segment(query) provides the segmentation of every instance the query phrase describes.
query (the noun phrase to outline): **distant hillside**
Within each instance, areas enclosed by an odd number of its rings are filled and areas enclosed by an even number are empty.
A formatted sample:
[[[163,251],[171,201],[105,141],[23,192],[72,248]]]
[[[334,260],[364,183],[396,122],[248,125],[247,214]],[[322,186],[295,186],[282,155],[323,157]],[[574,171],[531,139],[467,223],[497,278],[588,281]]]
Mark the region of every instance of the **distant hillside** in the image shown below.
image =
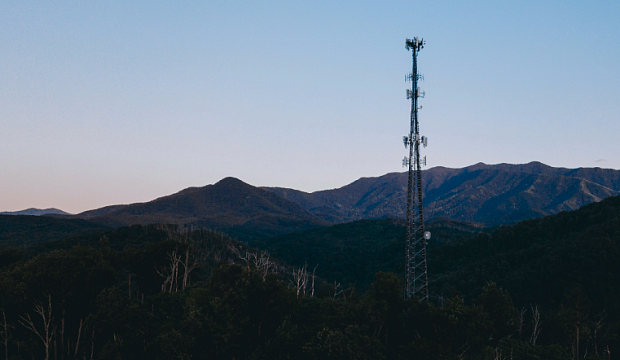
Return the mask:
[[[345,285],[355,286],[358,291],[363,292],[369,287],[375,273],[380,271],[400,274],[404,273],[404,253],[405,225],[404,221],[389,219],[379,219],[377,220],[362,220],[308,231],[252,241],[250,245],[263,250],[267,250],[275,257],[295,266],[303,266],[306,262],[311,271],[317,265],[316,274],[329,281],[337,281]],[[444,243],[472,237],[478,234],[483,229],[470,224],[447,220],[431,221],[426,228],[433,234],[428,248],[432,249]]]
[[[63,240],[70,237],[103,231],[109,229],[106,226],[79,219],[56,218],[45,216],[7,215],[0,215],[0,249],[11,247],[24,247],[31,246],[46,242],[58,240]]]
[[[555,168],[536,162],[523,165],[487,165],[481,163],[460,169],[437,167],[422,171],[426,219],[441,217],[462,221],[481,223],[490,226],[510,223],[576,209],[581,206],[620,194],[620,170],[589,168],[569,169]],[[406,209],[407,173],[391,173],[375,178],[362,178],[341,188],[310,193],[284,188],[265,188],[275,193],[299,204],[316,216],[333,224],[363,219],[389,217],[404,218]]]
[[[126,205],[117,205],[89,211],[76,215],[76,217],[111,226],[120,226],[136,224],[144,225],[157,223],[178,225],[219,230],[243,240],[305,230],[325,225],[327,222],[315,216],[296,203],[263,189],[254,187],[234,178],[226,178],[215,184],[183,190],[175,194],[159,198],[149,202]]]
[[[620,261],[620,195],[581,207],[577,210],[525,221],[509,226],[501,226],[490,233],[480,232],[474,227],[465,224],[438,222],[427,226],[433,233],[428,248],[428,262],[430,289],[433,296],[451,296],[458,292],[467,300],[473,299],[490,280],[510,292],[517,305],[528,307],[530,303],[556,309],[573,292],[581,292],[596,314],[602,311],[620,316]],[[276,257],[299,267],[306,262],[311,269],[318,263],[317,274],[330,281],[337,281],[355,286],[359,291],[368,288],[371,273],[379,271],[391,271],[403,276],[405,228],[401,222],[385,220],[364,220],[251,242],[254,247],[268,250]]]
[[[620,261],[620,196],[616,196],[583,207],[578,210],[521,222],[512,226],[502,226],[490,234],[482,234],[474,238],[450,243],[438,249],[432,255],[434,264],[433,288],[438,292],[454,289],[471,298],[491,279],[509,291],[517,302],[529,301],[552,306],[562,303],[564,297],[574,288],[579,288],[588,298],[596,309],[601,310],[615,301],[616,310],[620,312],[620,305],[617,301],[620,296]]]
[[[29,215],[33,216],[52,215],[71,215],[63,211],[55,208],[42,209],[30,208],[24,210],[12,212],[0,212],[0,215]]]

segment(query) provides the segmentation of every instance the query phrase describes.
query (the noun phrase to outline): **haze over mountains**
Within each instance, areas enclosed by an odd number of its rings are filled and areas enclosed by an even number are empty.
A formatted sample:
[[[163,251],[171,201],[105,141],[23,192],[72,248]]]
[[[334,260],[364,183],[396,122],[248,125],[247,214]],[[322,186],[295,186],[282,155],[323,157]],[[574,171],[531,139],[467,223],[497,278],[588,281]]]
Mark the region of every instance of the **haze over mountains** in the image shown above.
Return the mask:
[[[219,230],[244,240],[268,237],[363,219],[384,218],[404,218],[407,173],[391,173],[379,177],[363,178],[340,188],[309,193],[293,189],[252,186],[234,178],[226,178],[213,185],[189,188],[148,202],[125,205],[115,205],[88,211],[69,217],[83,219],[109,226],[162,223]],[[464,168],[456,169],[437,167],[423,171],[426,219],[445,218],[490,226],[515,223],[521,220],[535,218],[577,208],[620,193],[620,170],[589,168],[571,169],[555,168],[536,162],[523,165],[488,165],[480,163]]]

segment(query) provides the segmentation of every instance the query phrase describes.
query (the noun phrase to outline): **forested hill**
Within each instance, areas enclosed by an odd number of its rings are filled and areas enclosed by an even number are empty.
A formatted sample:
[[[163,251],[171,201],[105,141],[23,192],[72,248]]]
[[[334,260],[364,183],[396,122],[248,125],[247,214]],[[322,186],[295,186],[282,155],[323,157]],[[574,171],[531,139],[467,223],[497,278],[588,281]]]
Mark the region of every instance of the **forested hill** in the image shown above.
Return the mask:
[[[600,202],[591,204],[574,211],[521,222],[513,226],[503,226],[489,234],[481,234],[473,238],[449,243],[429,254],[429,265],[432,275],[434,291],[438,293],[446,293],[454,289],[471,298],[491,279],[509,291],[519,304],[534,302],[551,308],[564,303],[566,295],[577,287],[598,311],[615,309],[616,315],[620,315],[620,236],[620,197],[611,197]]]
[[[551,167],[538,162],[519,165],[502,164],[496,165],[477,164],[459,169],[436,167],[422,172],[427,219],[441,217],[463,221],[483,223],[489,226],[513,223],[524,220],[576,209],[582,206],[610,196],[618,195],[620,190],[620,170],[590,168],[568,169]],[[341,188],[310,193],[284,188],[266,188],[275,193],[299,204],[315,215],[333,224],[363,219],[388,217],[405,218],[407,173],[392,173],[373,178],[362,178]]]
[[[432,234],[428,249],[428,267],[432,294],[437,298],[460,293],[466,300],[477,296],[488,281],[493,281],[510,292],[519,306],[539,305],[547,309],[558,307],[566,302],[567,294],[576,289],[586,298],[593,311],[613,313],[620,317],[620,202],[620,195],[585,206],[577,210],[525,221],[511,226],[501,226],[489,234],[472,227],[447,227],[441,223],[427,225]],[[307,261],[309,268],[318,264],[317,273],[329,280],[337,280],[361,290],[368,288],[368,272],[391,271],[403,276],[405,228],[401,222],[387,220],[366,220],[256,241],[252,245],[271,251],[277,257],[299,267]]]
[[[246,359],[403,359],[452,360],[617,359],[620,352],[618,261],[620,198],[611,198],[581,209],[497,229],[489,235],[474,226],[453,221],[428,223],[433,235],[429,249],[429,271],[432,278],[430,303],[402,299],[402,274],[379,272],[374,275],[355,274],[374,261],[394,266],[403,259],[402,224],[391,220],[362,221],[309,232],[336,254],[333,265],[320,259],[319,265],[342,266],[342,277],[364,276],[373,279],[363,295],[341,283],[329,286],[312,276],[313,264],[291,268],[265,254],[215,232],[204,231],[178,232],[170,226],[133,226],[82,235],[21,250],[9,249],[0,252],[0,347],[8,359]],[[289,243],[288,248],[324,258],[311,240],[304,249]],[[381,242],[392,237],[393,243]]]
[[[97,233],[110,229],[106,226],[79,219],[54,218],[46,216],[4,215],[0,215],[0,250],[6,248],[15,247],[21,248],[51,241],[58,240],[62,240],[70,237],[92,233]]]
[[[307,266],[312,269],[316,266],[316,274],[328,281],[340,283],[345,287],[355,287],[356,291],[363,293],[369,288],[375,273],[380,271],[404,274],[404,242],[406,230],[404,220],[388,219],[376,219],[374,220],[363,220],[269,238],[251,241],[250,245],[268,251],[274,256],[296,266]],[[429,249],[435,249],[442,244],[460,239],[473,237],[484,229],[471,224],[447,220],[440,220],[428,223],[426,229],[432,231],[432,238],[429,244]]]
[[[298,204],[283,198],[271,192],[252,186],[234,178],[225,178],[216,184],[186,189],[174,194],[156,199],[150,202],[125,205],[116,205],[80,213],[75,217],[111,226],[122,226],[136,224],[173,224],[224,231],[233,236],[245,239],[270,236],[314,228],[325,225],[325,221],[314,216]]]

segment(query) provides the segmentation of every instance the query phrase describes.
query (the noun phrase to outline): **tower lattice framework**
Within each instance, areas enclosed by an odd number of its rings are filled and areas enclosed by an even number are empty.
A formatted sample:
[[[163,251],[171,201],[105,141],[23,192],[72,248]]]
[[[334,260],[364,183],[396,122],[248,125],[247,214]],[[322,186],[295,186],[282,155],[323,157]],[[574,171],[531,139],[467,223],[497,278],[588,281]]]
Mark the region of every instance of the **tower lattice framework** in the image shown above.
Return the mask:
[[[426,251],[426,243],[430,236],[430,232],[424,232],[423,200],[421,172],[421,165],[425,165],[426,160],[420,157],[420,146],[426,146],[427,138],[419,135],[418,99],[424,96],[417,84],[423,77],[418,73],[417,64],[417,57],[419,52],[424,46],[424,40],[416,38],[406,40],[406,49],[412,51],[413,64],[411,73],[406,76],[406,81],[411,82],[411,88],[407,90],[407,98],[411,100],[410,130],[408,135],[403,138],[404,145],[409,149],[409,156],[403,159],[403,166],[408,166],[407,210],[406,217],[407,230],[406,249],[405,284],[404,295],[406,300],[417,296],[421,301],[428,301],[428,281]]]

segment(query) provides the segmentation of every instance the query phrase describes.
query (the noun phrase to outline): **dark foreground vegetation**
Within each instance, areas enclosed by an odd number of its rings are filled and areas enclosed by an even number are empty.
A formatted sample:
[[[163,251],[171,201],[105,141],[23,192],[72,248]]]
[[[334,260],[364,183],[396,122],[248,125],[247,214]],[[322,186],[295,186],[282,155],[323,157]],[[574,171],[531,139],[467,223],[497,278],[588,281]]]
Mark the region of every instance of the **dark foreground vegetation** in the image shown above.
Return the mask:
[[[136,226],[94,231],[62,240],[35,242],[30,246],[0,251],[0,359],[441,359],[619,359],[620,344],[620,198],[610,198],[575,211],[529,221],[482,234],[466,228],[450,227],[433,231],[446,237],[429,248],[432,299],[430,303],[402,299],[402,274],[381,271],[386,263],[399,273],[397,264],[401,254],[393,242],[382,242],[383,237],[401,237],[397,222],[355,222],[339,237],[326,229],[300,235],[302,249],[290,238],[290,267],[262,252],[217,233],[162,226]],[[323,276],[302,254],[303,250],[318,263],[348,279],[360,279],[350,272],[356,269],[375,280],[363,289],[333,281],[329,274]],[[371,276],[363,266],[363,261],[376,262]],[[286,258],[286,244],[277,241],[279,254]],[[356,241],[350,234],[355,230],[367,234]],[[314,235],[323,250],[316,249],[310,240]]]
[[[93,235],[48,244],[47,248],[29,251],[5,250],[0,255],[0,340],[4,358],[13,359],[569,359],[573,358],[606,359],[618,349],[619,330],[617,318],[592,312],[585,295],[577,287],[562,305],[553,309],[539,309],[533,304],[524,311],[516,309],[509,293],[489,282],[475,299],[466,304],[458,293],[432,304],[403,300],[400,276],[379,271],[367,292],[361,295],[350,289],[329,286],[315,278],[305,269],[290,269],[272,260],[267,256],[221,235],[202,231],[178,233],[168,228],[134,226],[110,231],[96,240]]]

